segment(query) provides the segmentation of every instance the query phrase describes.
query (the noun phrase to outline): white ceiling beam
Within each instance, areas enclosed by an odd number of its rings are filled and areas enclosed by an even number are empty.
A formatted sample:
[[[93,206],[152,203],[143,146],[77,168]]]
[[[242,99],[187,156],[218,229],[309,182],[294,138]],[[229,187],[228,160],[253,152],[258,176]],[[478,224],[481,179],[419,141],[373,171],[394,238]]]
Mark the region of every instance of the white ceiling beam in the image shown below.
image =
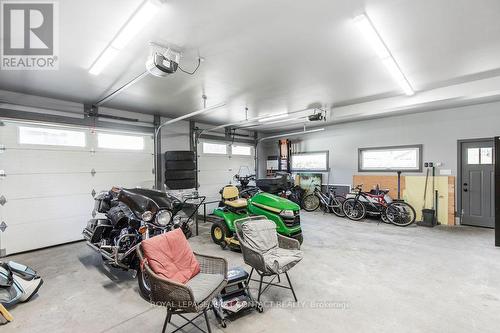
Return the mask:
[[[500,76],[448,86],[420,92],[412,97],[402,96],[387,98],[361,103],[338,107],[332,107],[332,112],[328,121],[333,123],[358,120],[368,118],[383,117],[404,112],[416,111],[423,108],[428,110],[455,106],[458,104],[465,104],[480,103],[484,101],[489,101],[496,98],[500,99]]]

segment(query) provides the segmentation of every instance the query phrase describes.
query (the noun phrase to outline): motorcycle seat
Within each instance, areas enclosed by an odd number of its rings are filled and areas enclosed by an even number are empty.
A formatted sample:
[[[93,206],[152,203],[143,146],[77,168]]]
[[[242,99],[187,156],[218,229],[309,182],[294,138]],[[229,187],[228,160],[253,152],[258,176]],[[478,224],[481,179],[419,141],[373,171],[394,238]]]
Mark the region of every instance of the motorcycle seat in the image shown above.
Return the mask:
[[[238,199],[230,200],[225,200],[224,203],[226,205],[235,208],[243,208],[247,206],[247,200],[242,198],[236,198]]]

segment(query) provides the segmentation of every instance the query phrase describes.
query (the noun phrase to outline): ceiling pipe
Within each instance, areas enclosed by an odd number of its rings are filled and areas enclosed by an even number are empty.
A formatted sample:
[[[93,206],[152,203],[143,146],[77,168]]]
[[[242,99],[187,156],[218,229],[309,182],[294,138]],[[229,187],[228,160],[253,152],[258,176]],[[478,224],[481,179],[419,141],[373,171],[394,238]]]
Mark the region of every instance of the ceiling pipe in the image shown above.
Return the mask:
[[[259,139],[258,142],[259,143],[266,140],[271,139],[283,137],[295,136],[297,135],[308,134],[316,132],[324,131],[326,129],[324,128],[318,128],[320,129],[305,130],[297,132],[294,132],[277,135],[266,137]]]
[[[185,119],[198,115],[217,109],[226,105],[226,103],[222,102],[206,108],[192,112],[187,114],[167,121],[161,124],[155,129],[154,140],[155,144],[154,145],[155,149],[154,150],[154,156],[155,176],[155,180],[156,184],[155,185],[156,189],[160,189],[161,185],[159,181],[158,173],[161,168],[160,163],[158,157],[161,151],[161,147],[155,143],[159,142],[158,141],[158,137],[161,131],[161,129],[168,125],[170,125]]]
[[[156,129],[155,133],[155,137],[157,137],[160,131],[164,126],[169,125],[182,120],[201,114],[206,112],[211,111],[224,106],[227,104],[225,103],[220,103],[215,105],[214,105],[185,115],[169,120],[162,124]]]

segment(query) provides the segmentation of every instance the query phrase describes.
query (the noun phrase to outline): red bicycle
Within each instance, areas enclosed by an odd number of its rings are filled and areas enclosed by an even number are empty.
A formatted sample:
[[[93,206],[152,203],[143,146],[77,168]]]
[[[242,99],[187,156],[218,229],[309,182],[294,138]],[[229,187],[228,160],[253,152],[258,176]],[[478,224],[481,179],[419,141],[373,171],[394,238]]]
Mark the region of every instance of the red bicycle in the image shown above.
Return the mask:
[[[408,226],[415,222],[416,216],[414,208],[409,204],[401,200],[393,201],[391,197],[388,194],[389,190],[381,190],[377,189],[371,192],[362,192],[362,185],[357,185],[353,193],[349,194],[343,204],[343,209],[346,216],[352,220],[358,221],[366,217],[367,214],[370,215],[380,216],[383,222],[387,223],[391,223],[398,226]]]

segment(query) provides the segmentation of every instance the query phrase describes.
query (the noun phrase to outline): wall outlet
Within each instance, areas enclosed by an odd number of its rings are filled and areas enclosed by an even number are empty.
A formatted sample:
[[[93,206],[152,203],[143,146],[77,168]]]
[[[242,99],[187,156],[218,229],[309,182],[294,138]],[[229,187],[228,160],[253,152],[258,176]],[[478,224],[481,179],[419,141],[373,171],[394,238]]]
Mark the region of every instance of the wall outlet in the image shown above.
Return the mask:
[[[452,175],[452,170],[450,169],[440,169],[440,175],[444,175],[448,176]]]

